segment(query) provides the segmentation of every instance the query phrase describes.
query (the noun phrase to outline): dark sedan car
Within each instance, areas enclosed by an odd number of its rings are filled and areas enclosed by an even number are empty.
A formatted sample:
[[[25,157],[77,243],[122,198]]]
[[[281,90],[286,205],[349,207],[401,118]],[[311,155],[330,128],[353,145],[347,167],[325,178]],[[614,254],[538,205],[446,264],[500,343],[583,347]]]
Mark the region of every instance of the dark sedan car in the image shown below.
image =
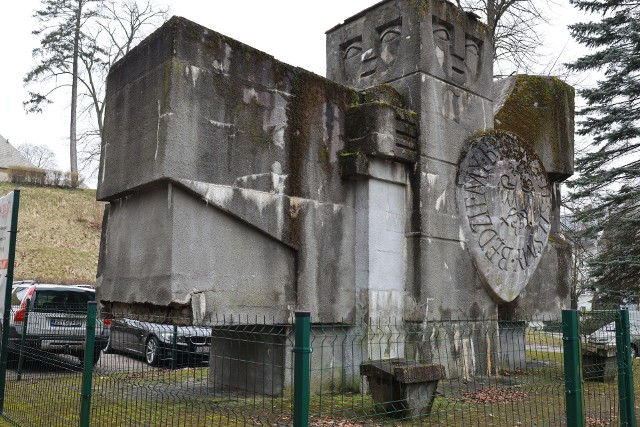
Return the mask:
[[[171,361],[174,357],[178,363],[192,363],[208,361],[211,342],[211,329],[197,326],[175,326],[124,318],[111,320],[109,340],[105,352],[115,351],[144,357],[145,361],[150,365],[157,365]]]

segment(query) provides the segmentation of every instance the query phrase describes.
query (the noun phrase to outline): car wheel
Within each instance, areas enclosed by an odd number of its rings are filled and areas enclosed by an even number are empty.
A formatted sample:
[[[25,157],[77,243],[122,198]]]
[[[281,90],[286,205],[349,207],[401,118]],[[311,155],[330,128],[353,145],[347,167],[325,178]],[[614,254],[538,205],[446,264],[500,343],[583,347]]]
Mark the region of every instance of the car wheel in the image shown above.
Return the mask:
[[[631,359],[632,360],[638,357],[638,350],[635,345],[631,345],[630,347]]]
[[[101,352],[99,348],[94,348],[93,356],[92,361],[92,365],[95,366],[98,362],[100,358],[101,354]],[[76,355],[80,360],[81,362],[84,366],[85,360],[85,353],[79,353]]]
[[[151,336],[146,342],[145,351],[145,356],[146,362],[150,365],[154,366],[158,364],[159,360],[159,352],[160,350],[159,345],[160,345],[158,340],[155,336]]]
[[[113,352],[113,350],[111,342],[111,336],[109,335],[106,346],[104,348],[102,351],[107,354]]]
[[[94,367],[97,364],[100,359],[101,355],[101,352],[99,348],[95,348],[94,350],[92,363]]]

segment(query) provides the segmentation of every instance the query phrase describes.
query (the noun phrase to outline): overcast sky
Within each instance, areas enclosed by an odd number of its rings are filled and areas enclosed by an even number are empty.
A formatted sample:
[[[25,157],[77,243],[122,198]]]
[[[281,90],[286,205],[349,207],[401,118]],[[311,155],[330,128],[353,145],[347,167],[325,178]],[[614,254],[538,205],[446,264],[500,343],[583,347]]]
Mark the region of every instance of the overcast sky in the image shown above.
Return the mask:
[[[325,75],[325,31],[365,8],[375,4],[378,0],[213,0],[176,0],[165,2],[170,5],[172,14],[182,16],[265,52],[286,63],[304,68],[321,75]],[[32,49],[40,42],[30,32],[38,26],[32,15],[41,5],[39,0],[18,0],[6,4],[0,17],[0,38],[2,45],[2,57],[0,69],[0,133],[14,145],[24,143],[45,144],[55,151],[59,168],[65,170],[69,169],[68,131],[69,125],[68,96],[57,97],[54,104],[46,106],[43,114],[26,114],[21,103],[27,99],[27,89],[23,87],[22,81],[25,75],[35,64],[31,56]],[[564,53],[560,62],[568,62],[584,51],[572,41],[566,27],[568,23],[582,21],[586,18],[571,8],[567,0],[558,0],[548,14],[552,22],[544,30],[548,47],[546,52],[550,59]]]

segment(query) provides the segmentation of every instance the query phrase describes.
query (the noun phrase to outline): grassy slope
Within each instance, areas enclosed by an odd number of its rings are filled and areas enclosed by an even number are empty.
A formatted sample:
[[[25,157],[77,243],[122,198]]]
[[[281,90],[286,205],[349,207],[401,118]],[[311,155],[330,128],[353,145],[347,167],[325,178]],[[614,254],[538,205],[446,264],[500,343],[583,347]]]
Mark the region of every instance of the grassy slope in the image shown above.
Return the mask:
[[[16,247],[16,261],[14,275],[14,280],[34,279],[42,282],[72,284],[94,284],[97,268],[103,204],[95,201],[95,190],[68,190],[27,186],[21,188],[18,235]],[[15,189],[15,184],[0,182],[0,197]]]

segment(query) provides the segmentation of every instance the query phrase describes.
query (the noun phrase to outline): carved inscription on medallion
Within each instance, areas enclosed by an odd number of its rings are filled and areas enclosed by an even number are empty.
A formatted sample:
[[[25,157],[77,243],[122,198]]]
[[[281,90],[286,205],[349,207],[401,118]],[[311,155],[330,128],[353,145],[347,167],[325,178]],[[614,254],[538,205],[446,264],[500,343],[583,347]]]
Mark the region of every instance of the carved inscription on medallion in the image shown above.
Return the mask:
[[[464,234],[475,264],[488,288],[499,301],[506,302],[514,300],[525,287],[538,264],[549,237],[550,230],[551,190],[543,165],[536,154],[519,137],[507,132],[492,132],[472,139],[460,163],[457,184],[457,198]]]

